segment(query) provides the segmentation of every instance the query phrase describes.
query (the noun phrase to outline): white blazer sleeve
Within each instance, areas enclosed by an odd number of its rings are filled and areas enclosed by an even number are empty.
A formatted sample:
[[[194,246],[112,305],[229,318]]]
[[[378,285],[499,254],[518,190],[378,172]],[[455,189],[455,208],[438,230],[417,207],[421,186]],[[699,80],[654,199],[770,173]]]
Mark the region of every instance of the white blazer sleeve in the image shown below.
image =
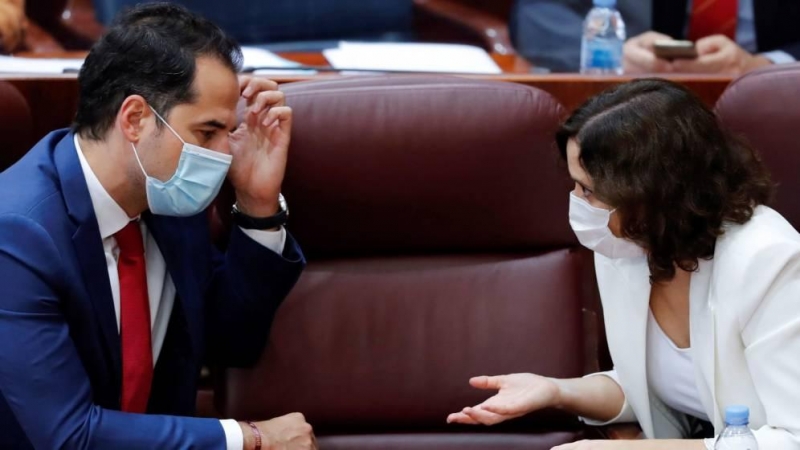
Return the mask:
[[[767,426],[754,430],[760,449],[800,450],[800,368],[800,246],[784,243],[764,247],[754,254],[749,264],[746,279],[742,279],[742,290],[760,300],[739,314],[746,362],[758,395],[765,409]]]
[[[624,404],[616,417],[606,422],[602,422],[583,417],[579,417],[579,419],[588,425],[593,426],[603,426],[618,423],[623,423],[638,422],[633,410],[625,397]],[[613,371],[602,372],[586,375],[584,378],[596,376],[605,376],[612,379],[616,383],[621,386],[616,371],[612,370]]]

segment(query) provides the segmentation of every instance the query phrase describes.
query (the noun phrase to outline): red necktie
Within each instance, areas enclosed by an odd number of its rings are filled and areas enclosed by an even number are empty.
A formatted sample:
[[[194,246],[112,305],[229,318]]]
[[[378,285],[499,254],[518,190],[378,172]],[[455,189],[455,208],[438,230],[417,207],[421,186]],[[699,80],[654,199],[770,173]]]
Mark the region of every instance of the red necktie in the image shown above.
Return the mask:
[[[119,249],[118,272],[120,284],[120,328],[122,355],[122,386],[121,411],[141,413],[146,412],[153,376],[153,367],[150,318],[143,239],[138,222],[133,220],[115,235]]]
[[[689,39],[695,41],[701,38],[717,34],[721,34],[726,36],[735,41],[736,29],[738,14],[738,0],[693,0],[691,11],[689,31]]]

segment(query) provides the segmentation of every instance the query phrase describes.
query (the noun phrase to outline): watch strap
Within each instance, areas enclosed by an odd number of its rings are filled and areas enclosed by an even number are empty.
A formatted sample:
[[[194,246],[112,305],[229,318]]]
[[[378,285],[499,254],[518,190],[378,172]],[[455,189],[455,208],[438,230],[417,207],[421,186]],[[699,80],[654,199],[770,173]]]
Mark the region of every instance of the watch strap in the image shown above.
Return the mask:
[[[288,212],[285,208],[271,216],[262,218],[250,216],[241,212],[235,203],[232,208],[232,215],[235,224],[245,229],[252,229],[265,230],[277,228],[285,224],[288,220]]]

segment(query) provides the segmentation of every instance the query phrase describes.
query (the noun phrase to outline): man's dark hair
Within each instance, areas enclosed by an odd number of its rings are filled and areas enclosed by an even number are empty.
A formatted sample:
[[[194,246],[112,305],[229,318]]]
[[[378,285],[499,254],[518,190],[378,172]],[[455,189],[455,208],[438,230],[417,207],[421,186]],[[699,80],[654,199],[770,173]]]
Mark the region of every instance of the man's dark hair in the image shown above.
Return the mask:
[[[197,94],[192,88],[198,57],[214,57],[235,72],[240,70],[242,56],[240,47],[216,25],[178,5],[167,3],[145,3],[131,8],[118,16],[106,35],[94,45],[84,63],[79,75],[80,99],[73,129],[83,136],[101,141],[112,125],[125,98],[131,95],[140,95],[166,119],[174,105],[193,102]]]
[[[570,116],[557,133],[556,139],[562,157],[566,158],[567,142],[574,137],[580,148],[580,163],[593,181],[595,196],[619,212],[622,235],[647,249],[652,283],[670,280],[675,276],[675,266],[687,271],[696,271],[699,259],[712,259],[717,238],[723,234],[725,223],[745,223],[751,218],[755,207],[772,199],[773,187],[768,172],[753,149],[724,130],[713,112],[685,87],[665,80],[641,79],[612,88],[589,100]]]

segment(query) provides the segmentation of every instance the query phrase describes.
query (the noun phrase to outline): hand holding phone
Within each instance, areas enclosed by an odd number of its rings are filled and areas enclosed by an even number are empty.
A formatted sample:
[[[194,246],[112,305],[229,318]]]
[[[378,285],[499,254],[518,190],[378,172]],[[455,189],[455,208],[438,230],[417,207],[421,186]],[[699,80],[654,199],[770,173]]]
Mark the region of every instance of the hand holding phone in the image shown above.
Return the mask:
[[[658,40],[653,43],[654,54],[659,58],[665,60],[684,59],[694,59],[698,57],[698,54],[694,42],[686,40]]]

